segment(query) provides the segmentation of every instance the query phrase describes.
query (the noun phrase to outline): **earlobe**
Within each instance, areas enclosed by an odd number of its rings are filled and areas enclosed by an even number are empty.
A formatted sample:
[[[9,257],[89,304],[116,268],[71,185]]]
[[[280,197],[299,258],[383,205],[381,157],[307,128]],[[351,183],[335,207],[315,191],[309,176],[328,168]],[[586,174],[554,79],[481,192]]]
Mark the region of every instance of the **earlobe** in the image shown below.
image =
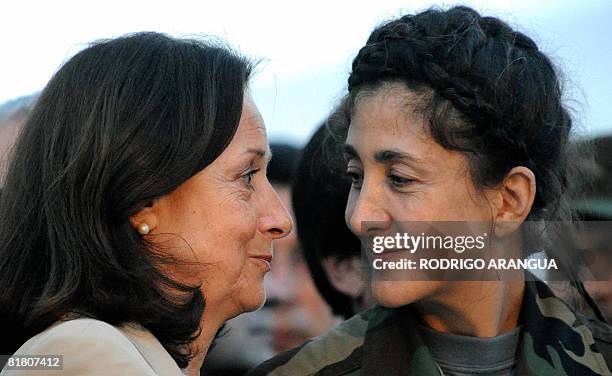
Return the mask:
[[[535,176],[529,168],[523,166],[519,166],[514,168],[509,172],[501,185],[498,189],[501,199],[495,218],[495,231],[498,236],[505,236],[512,233],[524,222],[531,210],[536,192],[536,181]]]
[[[157,227],[158,223],[156,214],[151,206],[147,206],[135,214],[130,217],[130,221],[132,228],[136,231],[141,235],[147,235]]]

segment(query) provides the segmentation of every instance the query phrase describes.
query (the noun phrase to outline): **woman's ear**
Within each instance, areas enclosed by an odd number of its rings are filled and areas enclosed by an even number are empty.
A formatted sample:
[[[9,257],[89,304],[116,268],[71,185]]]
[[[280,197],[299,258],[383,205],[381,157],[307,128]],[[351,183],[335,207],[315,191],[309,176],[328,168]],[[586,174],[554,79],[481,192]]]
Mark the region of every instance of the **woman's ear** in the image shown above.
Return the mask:
[[[496,190],[495,199],[493,204],[495,207],[495,233],[499,236],[506,236],[514,232],[524,221],[531,210],[535,198],[536,190],[536,181],[534,173],[528,167],[519,166],[512,168],[500,186]]]
[[[365,288],[365,283],[362,278],[361,263],[360,257],[351,257],[341,260],[335,256],[331,256],[323,259],[322,264],[329,280],[335,289],[352,298],[357,298],[361,296]]]
[[[157,227],[158,223],[157,216],[153,208],[153,204],[148,205],[130,217],[130,222],[133,228],[142,235],[147,235]]]

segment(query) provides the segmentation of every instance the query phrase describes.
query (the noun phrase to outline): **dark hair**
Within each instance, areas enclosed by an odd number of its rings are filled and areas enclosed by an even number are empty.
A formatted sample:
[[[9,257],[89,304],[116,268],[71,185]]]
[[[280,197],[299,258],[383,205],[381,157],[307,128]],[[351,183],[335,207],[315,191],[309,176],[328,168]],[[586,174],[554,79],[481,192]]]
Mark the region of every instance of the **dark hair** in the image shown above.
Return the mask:
[[[569,114],[563,104],[560,84],[554,67],[548,57],[541,52],[533,40],[495,17],[483,17],[474,10],[464,6],[457,6],[445,11],[433,8],[415,15],[410,14],[384,24],[373,31],[365,45],[354,60],[348,82],[350,97],[353,103],[359,92],[375,89],[386,83],[401,82],[410,90],[425,95],[418,108],[429,119],[431,136],[442,146],[450,150],[463,152],[468,158],[472,178],[477,187],[492,187],[502,182],[508,172],[515,166],[525,166],[532,170],[537,180],[537,193],[528,219],[568,219],[568,206],[564,194],[569,184],[566,148],[572,124]]]
[[[323,297],[330,306],[334,314],[350,317],[354,314],[351,298],[335,289],[329,280],[322,266],[322,260],[335,255],[340,260],[352,257],[360,257],[360,241],[347,227],[344,214],[351,183],[345,172],[344,161],[340,153],[341,145],[328,130],[328,124],[322,124],[303,150],[292,188],[292,201],[299,240],[306,261],[316,286]],[[336,111],[327,121],[332,124],[342,120],[343,113]]]
[[[267,176],[271,184],[290,185],[296,169],[300,151],[297,147],[285,143],[275,142],[271,142],[270,145],[271,152],[273,157],[268,165],[267,172]]]
[[[0,330],[3,334],[3,353],[12,353],[23,341],[73,312],[88,315],[113,325],[136,321],[152,332],[181,368],[187,367],[191,354],[188,345],[199,333],[204,300],[199,287],[181,284],[160,271],[160,265],[176,262],[163,250],[146,241],[132,228],[129,218],[156,199],[171,192],[214,160],[227,147],[239,124],[244,94],[252,64],[220,43],[176,38],[156,33],[139,33],[96,43],[77,54],[61,67],[41,94],[19,139],[0,202]]]

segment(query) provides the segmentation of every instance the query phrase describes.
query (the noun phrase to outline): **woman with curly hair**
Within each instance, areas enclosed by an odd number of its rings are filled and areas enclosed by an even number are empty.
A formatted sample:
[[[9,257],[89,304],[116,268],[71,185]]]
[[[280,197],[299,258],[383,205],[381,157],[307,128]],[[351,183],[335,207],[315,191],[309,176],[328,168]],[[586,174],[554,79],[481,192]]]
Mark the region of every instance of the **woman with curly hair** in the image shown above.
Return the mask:
[[[445,11],[432,9],[388,22],[374,30],[352,64],[345,103],[347,122],[344,144],[347,171],[353,181],[346,208],[346,220],[353,233],[363,238],[384,234],[398,222],[473,221],[490,224],[493,237],[506,242],[507,257],[527,257],[533,250],[514,237],[523,223],[570,220],[567,201],[570,160],[567,151],[572,121],[562,102],[561,86],[553,65],[532,40],[494,17],[484,17],[468,7],[455,7]],[[525,274],[522,278],[491,280],[396,280],[372,276],[371,291],[378,305],[350,319],[324,335],[267,362],[255,369],[251,374],[294,375],[610,375],[611,328],[597,319],[592,321],[575,313],[544,283]],[[574,278],[569,260],[556,254],[569,279],[591,303],[580,282]]]

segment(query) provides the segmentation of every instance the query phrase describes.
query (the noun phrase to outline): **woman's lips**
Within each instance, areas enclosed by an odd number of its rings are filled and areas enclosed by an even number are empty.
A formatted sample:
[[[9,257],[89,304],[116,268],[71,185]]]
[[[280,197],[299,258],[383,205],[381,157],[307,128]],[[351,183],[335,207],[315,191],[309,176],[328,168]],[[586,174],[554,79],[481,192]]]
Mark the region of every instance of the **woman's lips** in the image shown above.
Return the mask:
[[[272,260],[272,256],[270,255],[258,255],[256,256],[250,256],[250,258],[254,260],[256,264],[260,267],[264,273],[268,272],[271,268],[270,264]]]

